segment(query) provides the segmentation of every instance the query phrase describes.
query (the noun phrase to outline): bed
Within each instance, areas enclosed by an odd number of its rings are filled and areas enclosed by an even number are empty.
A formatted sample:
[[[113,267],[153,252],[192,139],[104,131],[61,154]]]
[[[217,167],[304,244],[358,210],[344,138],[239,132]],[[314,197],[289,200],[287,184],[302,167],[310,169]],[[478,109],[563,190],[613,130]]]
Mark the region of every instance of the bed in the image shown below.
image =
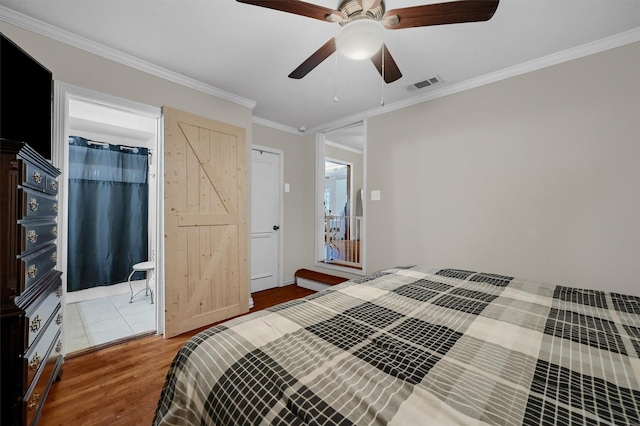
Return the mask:
[[[416,266],[384,270],[358,280],[349,281],[313,295],[240,317],[199,333],[183,345],[169,369],[154,418],[154,425],[554,425],[640,425],[640,297],[560,286],[545,285],[506,276],[455,269],[433,269]]]

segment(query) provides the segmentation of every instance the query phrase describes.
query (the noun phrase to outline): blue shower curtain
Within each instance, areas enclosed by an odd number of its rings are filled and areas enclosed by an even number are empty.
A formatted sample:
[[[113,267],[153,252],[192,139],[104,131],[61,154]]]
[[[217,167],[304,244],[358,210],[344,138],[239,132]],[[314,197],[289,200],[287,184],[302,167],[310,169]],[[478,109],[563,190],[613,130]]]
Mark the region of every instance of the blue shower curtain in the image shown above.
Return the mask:
[[[144,148],[131,149],[115,145],[94,145],[82,137],[70,136],[69,141],[69,186],[67,287],[69,292],[126,282],[134,264],[148,260],[148,150]],[[142,279],[145,272],[137,272],[132,279]]]

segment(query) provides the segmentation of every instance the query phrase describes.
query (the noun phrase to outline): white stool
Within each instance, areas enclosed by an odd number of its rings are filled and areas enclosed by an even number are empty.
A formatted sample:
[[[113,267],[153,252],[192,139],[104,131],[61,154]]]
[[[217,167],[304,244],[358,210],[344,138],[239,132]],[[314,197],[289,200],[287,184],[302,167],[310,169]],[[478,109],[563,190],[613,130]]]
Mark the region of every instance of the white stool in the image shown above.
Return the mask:
[[[132,303],[133,299],[136,295],[144,290],[145,292],[145,296],[151,294],[151,304],[153,304],[153,290],[149,286],[149,274],[153,271],[155,267],[154,262],[150,261],[146,261],[133,265],[133,270],[128,278],[128,282],[131,290],[131,294],[130,303]],[[134,294],[134,292],[131,283],[131,279],[133,274],[138,271],[147,271],[146,283],[145,288],[138,291]]]

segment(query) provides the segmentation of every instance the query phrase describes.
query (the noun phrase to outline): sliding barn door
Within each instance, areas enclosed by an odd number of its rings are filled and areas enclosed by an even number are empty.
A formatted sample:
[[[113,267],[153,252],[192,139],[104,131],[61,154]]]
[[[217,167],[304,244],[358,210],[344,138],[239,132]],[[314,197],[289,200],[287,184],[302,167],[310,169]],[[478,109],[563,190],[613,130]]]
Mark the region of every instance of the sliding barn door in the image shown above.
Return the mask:
[[[247,261],[248,231],[246,216],[246,162],[245,129],[164,107],[165,136],[165,307],[165,336],[171,337],[248,311],[249,289],[249,266]]]

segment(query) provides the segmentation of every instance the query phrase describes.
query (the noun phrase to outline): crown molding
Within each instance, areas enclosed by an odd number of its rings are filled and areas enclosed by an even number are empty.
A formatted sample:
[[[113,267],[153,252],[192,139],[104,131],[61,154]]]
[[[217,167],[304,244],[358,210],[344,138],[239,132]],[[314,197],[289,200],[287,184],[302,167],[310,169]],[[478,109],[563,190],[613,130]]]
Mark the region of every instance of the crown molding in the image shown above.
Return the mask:
[[[254,110],[257,103],[253,101],[185,76],[116,50],[61,29],[0,5],[0,21],[5,22],[41,35],[91,53],[172,82],[240,105]]]
[[[410,98],[373,109],[307,130],[307,132],[317,132],[367,118],[387,113],[432,100],[468,90],[499,81],[538,70],[572,60],[576,59],[618,47],[640,41],[640,27],[596,41],[559,52],[481,76],[437,89]]]
[[[252,120],[253,123],[268,127],[285,132],[293,134],[300,136],[304,136],[306,132],[301,132],[300,130],[290,126],[285,125],[272,121],[262,118],[253,115]]]

